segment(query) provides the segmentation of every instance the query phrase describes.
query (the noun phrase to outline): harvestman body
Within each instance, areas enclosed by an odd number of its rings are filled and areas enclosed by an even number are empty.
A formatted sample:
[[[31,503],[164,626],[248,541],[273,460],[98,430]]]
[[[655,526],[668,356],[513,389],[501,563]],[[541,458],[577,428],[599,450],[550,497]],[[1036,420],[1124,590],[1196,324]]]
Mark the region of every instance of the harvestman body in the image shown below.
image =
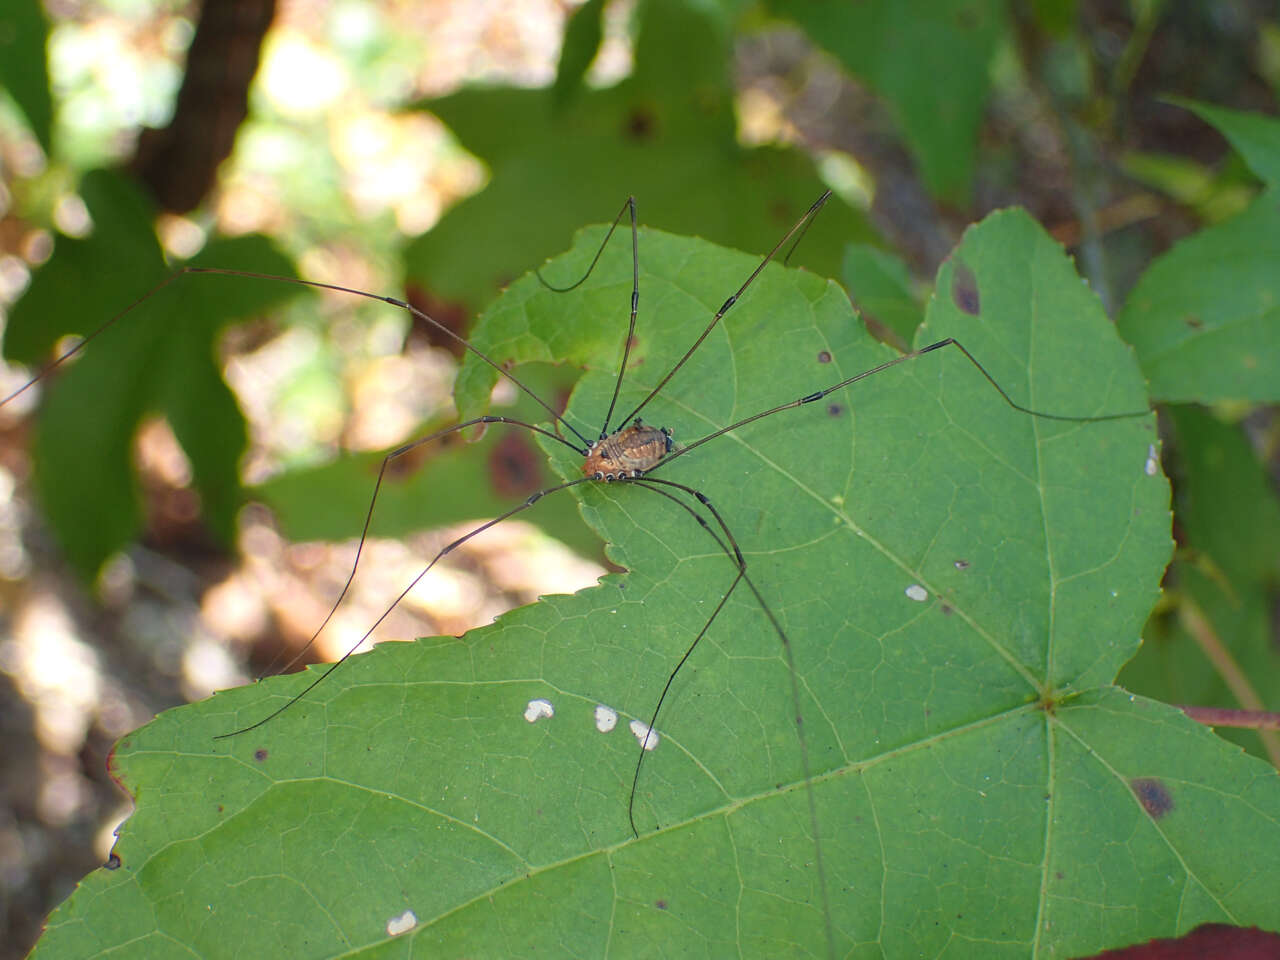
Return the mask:
[[[668,428],[655,428],[644,424],[637,418],[633,423],[594,443],[589,449],[582,468],[583,475],[595,480],[610,481],[639,478],[659,463],[673,448],[672,434]]]

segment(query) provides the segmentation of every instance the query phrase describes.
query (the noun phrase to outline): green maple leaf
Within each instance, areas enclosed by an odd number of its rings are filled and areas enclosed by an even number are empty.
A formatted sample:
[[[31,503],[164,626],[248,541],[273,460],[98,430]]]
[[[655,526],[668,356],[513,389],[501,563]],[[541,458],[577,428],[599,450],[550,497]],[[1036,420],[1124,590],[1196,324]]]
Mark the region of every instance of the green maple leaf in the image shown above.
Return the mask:
[[[137,955],[440,956],[829,955],[827,929],[838,955],[1076,956],[1204,923],[1273,924],[1275,863],[1280,862],[1280,778],[1172,708],[1128,694],[1111,681],[1134,651],[1170,551],[1168,497],[1151,416],[1083,424],[1039,419],[1009,409],[958,351],[945,347],[794,410],[759,420],[681,457],[652,474],[696,487],[716,503],[793,648],[809,770],[798,750],[788,659],[750,593],[737,591],[671,688],[635,797],[639,838],[628,827],[627,804],[638,748],[627,721],[648,718],[668,675],[733,579],[733,564],[686,512],[635,484],[580,484],[583,512],[627,571],[575,595],[546,598],[465,636],[386,645],[348,662],[272,723],[226,742],[212,737],[260,719],[301,691],[318,673],[267,681],[167,713],[118,745],[112,769],[138,801],[119,838],[115,869],[95,872],[53,917],[36,956],[84,955],[113,948]],[[1137,367],[1058,246],[1023,213],[1005,212],[972,229],[940,273],[919,344],[956,335],[1014,398],[1042,411],[1097,416],[1145,408]],[[771,266],[644,415],[686,443],[740,418],[832,384],[893,356],[861,331],[840,288],[808,273]],[[629,245],[617,242],[579,290],[559,295],[524,276],[490,310],[476,336],[501,361],[541,340],[589,360],[566,417],[597,430],[610,394],[631,285]],[[623,400],[637,402],[758,260],[698,241],[642,232],[641,325]],[[580,276],[603,234],[595,227],[543,271],[553,281]],[[817,871],[808,800],[815,801],[826,870]],[[576,475],[575,458],[547,441],[562,475]],[[596,728],[597,705],[619,712],[617,730]],[[533,700],[549,701],[555,716],[525,720]]]

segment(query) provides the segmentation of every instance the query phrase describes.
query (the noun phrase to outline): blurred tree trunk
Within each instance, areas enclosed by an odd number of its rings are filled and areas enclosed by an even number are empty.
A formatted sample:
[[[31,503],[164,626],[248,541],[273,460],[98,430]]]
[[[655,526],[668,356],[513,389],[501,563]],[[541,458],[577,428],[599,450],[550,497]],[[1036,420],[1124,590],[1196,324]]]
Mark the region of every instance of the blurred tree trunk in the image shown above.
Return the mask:
[[[274,17],[276,0],[211,0],[203,6],[188,56],[184,77],[170,125],[162,129],[143,130],[131,169],[150,189],[160,208],[182,214],[196,208],[213,186],[219,164],[231,153],[239,126],[247,115],[248,90],[259,64],[262,41]]]

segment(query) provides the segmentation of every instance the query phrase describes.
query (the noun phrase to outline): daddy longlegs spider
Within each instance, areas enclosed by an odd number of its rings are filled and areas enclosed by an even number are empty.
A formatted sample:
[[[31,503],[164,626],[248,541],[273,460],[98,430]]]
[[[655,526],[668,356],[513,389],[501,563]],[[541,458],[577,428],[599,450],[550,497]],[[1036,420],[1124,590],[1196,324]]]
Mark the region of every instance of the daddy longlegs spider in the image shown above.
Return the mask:
[[[695,616],[701,625],[691,641],[686,633],[678,659],[669,665],[655,703],[647,717],[633,714],[646,730],[662,730],[662,712],[683,669],[694,660],[700,646],[716,632],[729,636],[751,621],[755,624],[744,629],[769,634],[769,642],[782,657],[789,680],[784,715],[789,715],[794,749],[799,758],[794,775],[805,797],[806,817],[818,886],[817,897],[825,929],[823,937],[828,954],[836,954],[836,934],[833,924],[826,872],[822,859],[822,825],[826,819],[819,815],[814,782],[826,765],[814,771],[805,719],[813,717],[813,709],[805,705],[815,703],[813,667],[798,672],[794,660],[797,649],[803,649],[803,630],[794,624],[804,622],[805,611],[777,610],[765,578],[776,580],[787,565],[768,559],[768,553],[799,551],[806,541],[827,539],[834,534],[830,526],[791,533],[792,546],[777,547],[745,545],[744,528],[758,536],[762,527],[771,526],[771,515],[762,507],[749,511],[757,517],[755,527],[744,527],[740,518],[744,502],[725,507],[726,496],[718,491],[709,495],[697,477],[707,472],[692,473],[686,455],[719,438],[736,438],[740,442],[727,448],[725,456],[739,461],[755,459],[757,475],[763,462],[765,470],[786,478],[794,489],[804,490],[807,474],[790,470],[803,460],[792,451],[786,456],[770,457],[759,449],[759,438],[779,435],[775,425],[785,418],[776,415],[803,408],[824,413],[826,417],[793,418],[797,426],[787,428],[792,440],[823,443],[822,431],[813,428],[822,421],[848,422],[852,415],[842,392],[856,383],[947,347],[970,362],[958,365],[970,373],[962,375],[977,383],[988,398],[998,397],[1008,410],[1030,422],[1062,424],[1064,429],[1079,429],[1079,425],[1131,419],[1147,413],[1128,408],[1116,413],[1109,396],[1087,398],[1095,413],[1079,414],[1036,409],[1015,400],[968,348],[947,335],[906,354],[896,355],[854,374],[829,377],[826,387],[781,397],[775,402],[757,404],[747,412],[739,414],[743,402],[734,397],[725,410],[709,411],[701,406],[700,389],[715,378],[718,358],[708,361],[704,346],[719,337],[721,351],[725,348],[724,340],[731,337],[736,344],[733,355],[742,367],[761,361],[752,351],[770,351],[787,338],[786,332],[768,328],[793,322],[785,312],[773,313],[777,292],[770,279],[781,274],[779,268],[767,266],[780,250],[799,236],[828,197],[825,193],[777,244],[773,250],[750,271],[740,270],[740,259],[732,266],[739,276],[737,292],[707,311],[711,316],[690,329],[673,331],[669,320],[661,332],[645,333],[642,319],[648,315],[640,304],[641,290],[650,298],[650,287],[641,284],[639,245],[641,235],[635,227],[635,203],[629,200],[601,240],[589,238],[580,245],[591,262],[577,265],[581,277],[557,288],[544,278],[554,272],[549,266],[538,279],[545,294],[563,298],[573,290],[586,290],[591,277],[613,272],[601,262],[610,250],[609,239],[624,217],[629,217],[632,242],[630,252],[630,325],[612,374],[596,374],[583,384],[566,414],[562,416],[543,404],[553,419],[551,428],[486,414],[470,417],[454,427],[407,444],[389,454],[378,477],[369,511],[371,517],[387,465],[409,451],[449,432],[483,424],[513,424],[536,433],[547,447],[567,449],[579,459],[577,468],[560,461],[566,480],[534,495],[521,504],[447,545],[418,576],[420,580],[443,555],[489,527],[534,506],[541,498],[567,488],[581,489],[589,511],[598,512],[608,507],[626,510],[629,496],[624,488],[637,487],[654,494],[650,501],[672,503],[669,513],[680,523],[697,531],[702,555],[712,559],[728,582],[718,588],[719,596],[707,599],[714,604],[709,614]],[[324,669],[278,708],[251,723],[220,735],[230,739],[257,729],[304,699],[348,658],[350,653]],[[967,266],[957,263],[949,293],[962,313],[981,314],[979,285]],[[839,360],[852,361],[848,343],[816,340],[811,337],[797,349],[797,355],[808,355],[819,370]],[[642,732],[630,784],[628,811],[630,833],[638,838],[641,832],[636,822],[638,789],[649,735]],[[483,350],[469,343],[471,361],[519,383],[496,358],[506,359],[500,336]],[[597,435],[580,427],[579,407],[590,405],[609,410]],[[750,296],[757,298],[753,317],[736,325],[730,335],[721,320],[727,316],[735,322],[742,310],[732,312],[739,299]],[[662,317],[668,300],[679,293],[679,269],[673,272],[674,279],[649,308],[655,317]],[[686,426],[673,439],[666,421],[679,410],[706,428],[693,431]],[[812,277],[803,293],[815,305],[832,292]],[[310,284],[379,300],[412,310],[401,301],[327,284]],[[914,603],[929,595],[925,587],[913,582],[906,587],[906,596]],[[582,458],[590,447],[600,456],[607,454],[610,460],[588,458],[590,475],[582,475]],[[620,467],[610,483],[608,463],[617,463],[618,457],[635,456],[636,461]],[[193,268],[186,272],[252,277],[243,272]],[[735,639],[715,643],[731,660],[735,655]],[[745,613],[743,604],[731,602],[744,584],[750,600]],[[758,491],[759,476],[749,477],[750,486],[743,486],[744,499]],[[952,565],[960,573],[974,565],[970,559],[957,557]],[[643,364],[637,365],[632,348],[638,336],[643,347]],[[838,515],[844,506],[842,496],[819,498],[836,504]],[[847,519],[843,529],[852,529],[860,539],[868,535]],[[600,287],[614,297],[616,283],[606,279]],[[937,604],[945,617],[956,610],[940,599]],[[652,427],[636,422],[643,414],[651,418]],[[644,370],[644,383],[636,385],[636,370]],[[888,556],[895,551],[881,542],[877,547]],[[765,749],[773,749],[777,742],[764,737]],[[782,504],[783,500],[768,494],[769,504]],[[671,535],[665,530],[657,540],[660,545]],[[833,579],[832,589],[845,589],[842,582]],[[660,471],[674,474],[674,478],[652,476]],[[333,606],[336,611],[346,592],[346,587]],[[763,579],[756,571],[763,563],[766,567]],[[617,409],[630,411],[615,419]],[[629,520],[634,527],[648,527]],[[824,744],[824,756],[831,748]]]

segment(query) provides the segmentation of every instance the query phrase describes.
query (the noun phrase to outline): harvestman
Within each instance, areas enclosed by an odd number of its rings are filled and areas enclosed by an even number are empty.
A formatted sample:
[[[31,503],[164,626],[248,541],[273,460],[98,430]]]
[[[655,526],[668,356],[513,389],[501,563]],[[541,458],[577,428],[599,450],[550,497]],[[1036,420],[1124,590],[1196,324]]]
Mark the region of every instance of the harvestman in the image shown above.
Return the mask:
[[[415,449],[472,426],[490,424],[517,426],[570,448],[582,459],[582,475],[536,492],[515,506],[445,545],[348,651],[281,707],[254,723],[218,736],[222,740],[262,727],[304,698],[350,657],[443,557],[485,530],[532,507],[545,496],[589,482],[620,483],[644,488],[674,504],[696,521],[734,568],[733,578],[693,640],[671,670],[644,730],[653,731],[674,681],[741,583],[745,583],[781,643],[790,677],[790,698],[807,798],[808,814],[829,947],[834,948],[818,822],[791,640],[748,572],[748,564],[728,522],[708,497],[693,486],[653,476],[655,472],[706,443],[756,421],[818,401],[853,384],[902,363],[950,345],[963,354],[1010,407],[1022,413],[1049,420],[1088,423],[1144,416],[1147,410],[1097,416],[1072,416],[1033,410],[1014,401],[961,342],[949,337],[896,357],[826,387],[744,417],[679,447],[668,427],[645,424],[640,414],[676,375],[784,246],[797,244],[830,195],[830,190],[819,197],[718,309],[684,353],[637,405],[624,416],[614,418],[635,339],[640,293],[637,215],[634,197],[624,203],[582,278],[565,287],[554,287],[537,274],[547,288],[560,294],[579,287],[591,274],[623,217],[629,216],[632,240],[632,285],[629,322],[610,402],[598,435],[591,440],[504,367],[423,312],[404,301],[334,284],[209,267],[185,267],[168,277],[49,364],[19,390],[0,401],[3,406],[180,277],[191,274],[271,280],[330,290],[389,304],[405,310],[459,344],[541,406],[554,423],[554,430],[497,414],[474,417],[398,447],[382,460],[349,577],[308,647],[335,616],[354,580],[382,484],[391,463]],[[635,800],[649,735],[642,732],[627,806],[631,833],[640,836],[635,820]],[[574,436],[577,442],[565,438],[561,428]]]

